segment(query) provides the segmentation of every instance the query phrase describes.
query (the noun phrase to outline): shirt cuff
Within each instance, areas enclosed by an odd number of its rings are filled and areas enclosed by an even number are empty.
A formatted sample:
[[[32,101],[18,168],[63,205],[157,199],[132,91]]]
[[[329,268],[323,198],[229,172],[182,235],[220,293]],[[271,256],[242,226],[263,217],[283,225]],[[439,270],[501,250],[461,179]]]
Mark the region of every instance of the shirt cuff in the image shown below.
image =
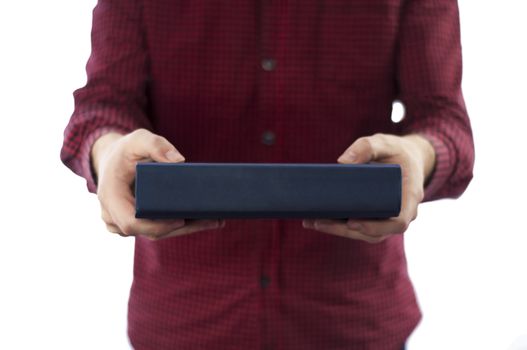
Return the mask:
[[[435,166],[425,186],[425,190],[423,202],[439,199],[441,190],[451,175],[453,169],[452,162],[454,158],[451,153],[448,143],[444,140],[439,135],[425,132],[420,132],[419,134],[428,140],[432,145],[435,151]]]
[[[98,138],[106,134],[111,132],[115,132],[123,134],[130,132],[129,130],[125,130],[121,128],[115,127],[103,127],[96,129],[86,136],[82,144],[80,152],[81,169],[82,175],[87,181],[87,187],[90,192],[95,193],[97,192],[97,180],[91,161],[91,152],[93,145]]]

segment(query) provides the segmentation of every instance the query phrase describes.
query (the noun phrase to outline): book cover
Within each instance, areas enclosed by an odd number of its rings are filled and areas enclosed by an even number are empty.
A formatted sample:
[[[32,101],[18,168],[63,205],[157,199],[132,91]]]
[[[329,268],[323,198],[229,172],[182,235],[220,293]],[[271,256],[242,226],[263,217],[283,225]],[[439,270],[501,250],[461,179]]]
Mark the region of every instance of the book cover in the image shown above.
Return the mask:
[[[401,170],[399,165],[391,164],[310,164],[184,163],[138,163],[136,169],[135,193],[136,201],[136,217],[153,219],[174,218],[200,219],[207,218],[300,218],[331,218],[335,219],[354,218],[387,218],[399,215],[401,203]]]

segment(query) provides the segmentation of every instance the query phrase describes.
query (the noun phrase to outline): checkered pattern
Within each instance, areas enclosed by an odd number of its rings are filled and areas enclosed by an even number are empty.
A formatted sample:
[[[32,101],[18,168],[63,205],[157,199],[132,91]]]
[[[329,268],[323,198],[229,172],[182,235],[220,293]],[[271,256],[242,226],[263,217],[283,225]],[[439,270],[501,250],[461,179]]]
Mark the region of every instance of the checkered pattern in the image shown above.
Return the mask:
[[[190,162],[333,162],[358,137],[379,132],[395,134],[421,133],[433,143],[437,153],[436,169],[426,189],[426,200],[460,196],[471,179],[474,156],[471,130],[461,91],[461,56],[458,12],[456,0],[267,0],[263,1],[135,0],[99,0],[93,16],[92,53],[87,66],[88,84],[75,92],[75,110],[67,127],[61,157],[65,164],[87,180],[90,191],[96,190],[88,155],[94,139],[111,130],[127,132],[144,126],[168,138]],[[213,230],[158,242],[136,239],[134,277],[129,306],[129,336],[135,349],[399,349],[421,318],[406,267],[402,235],[374,245],[304,230],[299,221],[243,220],[228,222],[222,231]],[[396,125],[390,121],[391,106],[396,98],[406,105],[406,118]],[[271,131],[276,136],[272,143],[261,139]]]

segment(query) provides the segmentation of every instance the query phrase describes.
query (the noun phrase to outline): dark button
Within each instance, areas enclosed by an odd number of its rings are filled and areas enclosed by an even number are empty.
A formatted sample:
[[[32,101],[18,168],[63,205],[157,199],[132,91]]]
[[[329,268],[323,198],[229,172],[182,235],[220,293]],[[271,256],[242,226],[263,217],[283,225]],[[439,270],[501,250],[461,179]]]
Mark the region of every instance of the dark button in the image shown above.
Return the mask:
[[[270,278],[268,276],[262,275],[260,279],[260,284],[262,289],[266,289],[269,285],[270,283]]]
[[[276,138],[276,136],[274,132],[270,131],[265,131],[262,135],[262,140],[261,140],[264,145],[268,145],[269,146],[274,145]]]
[[[261,63],[263,70],[268,71],[273,71],[276,67],[276,60],[269,58],[267,59],[263,59]]]

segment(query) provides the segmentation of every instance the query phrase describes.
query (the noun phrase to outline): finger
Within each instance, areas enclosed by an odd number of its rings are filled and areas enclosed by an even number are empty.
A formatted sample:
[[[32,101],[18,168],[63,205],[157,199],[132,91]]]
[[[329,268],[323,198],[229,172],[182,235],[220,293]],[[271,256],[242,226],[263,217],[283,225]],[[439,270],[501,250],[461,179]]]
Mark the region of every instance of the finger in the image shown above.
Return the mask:
[[[411,183],[403,183],[401,203],[401,212],[397,217],[381,220],[348,219],[347,226],[351,229],[360,232],[365,235],[375,237],[379,237],[387,235],[404,233],[408,228],[409,224],[417,217],[418,204],[422,201],[422,195],[419,187],[414,185]]]
[[[408,187],[413,185],[403,185],[402,202],[401,211],[398,217],[391,218],[384,220],[374,220],[350,219],[347,221],[347,225],[350,229],[355,230],[365,235],[375,237],[379,237],[387,235],[404,233],[408,229],[409,225],[417,216],[418,205],[422,199],[422,194],[417,185],[412,187],[415,189],[409,189]]]
[[[110,214],[109,213],[101,203],[101,218],[106,225],[113,225],[113,221]]]
[[[155,134],[145,129],[139,129],[130,134],[129,133],[130,141],[128,145],[128,149],[134,156],[135,160],[150,159],[157,162],[184,162],[185,160],[184,156],[165,138]]]
[[[424,191],[422,183],[423,181],[421,176],[419,170],[412,166],[411,163],[402,165],[402,187],[401,210],[397,219],[401,222],[402,221],[405,225],[402,232],[406,231],[408,226],[417,216],[418,206],[422,201],[424,197]]]
[[[180,236],[201,231],[221,228],[224,227],[225,223],[223,220],[197,220],[195,221],[191,221],[184,226],[170,232],[166,234],[153,237],[154,240],[160,240]]]
[[[107,225],[107,230],[110,232],[118,235],[125,238],[128,237],[133,236],[135,235],[127,235],[121,232],[117,226],[111,225]]]
[[[304,219],[302,222],[303,227],[309,229],[314,229],[314,224],[315,220],[311,219]]]
[[[127,235],[123,234],[117,225],[114,224],[112,219],[111,216],[108,211],[104,209],[105,208],[101,206],[101,217],[103,221],[105,224],[107,230],[111,233],[117,234],[123,237],[127,237]]]
[[[122,233],[116,225],[108,224],[106,224],[106,226],[107,230],[111,233],[115,233],[116,234],[122,235]]]
[[[374,237],[366,235],[358,231],[350,229],[345,222],[333,220],[320,219],[322,220],[315,220],[313,224],[314,229],[321,232],[335,235],[343,237],[348,238],[365,241],[369,243],[378,243],[382,241],[389,236],[384,236]]]
[[[344,164],[361,163],[366,163],[375,160],[379,160],[393,156],[397,154],[397,150],[394,143],[391,142],[391,135],[375,134],[374,136],[362,137],[358,139],[349,147],[344,152],[338,159],[337,161]]]
[[[408,227],[408,222],[404,219],[400,217],[383,220],[361,220],[353,219],[349,220],[346,224],[350,229],[355,230],[360,233],[366,236],[373,237],[381,237],[389,235],[404,233]]]
[[[155,220],[139,219],[135,218],[135,201],[126,184],[116,181],[114,185],[108,183],[113,190],[104,197],[105,202],[111,203],[111,210],[108,210],[112,218],[112,222],[116,225],[123,234],[128,236],[133,235],[144,235],[151,234],[156,236],[165,234],[183,226],[185,223],[183,219],[161,220]]]

